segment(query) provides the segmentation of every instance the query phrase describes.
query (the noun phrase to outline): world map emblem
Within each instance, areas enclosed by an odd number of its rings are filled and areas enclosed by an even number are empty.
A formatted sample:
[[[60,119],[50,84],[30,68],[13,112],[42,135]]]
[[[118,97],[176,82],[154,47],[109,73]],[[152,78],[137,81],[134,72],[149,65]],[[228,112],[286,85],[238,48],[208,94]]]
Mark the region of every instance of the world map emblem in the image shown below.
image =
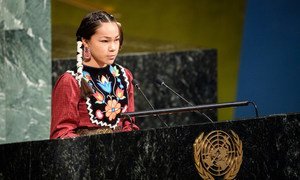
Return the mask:
[[[234,179],[238,172],[242,163],[243,152],[242,149],[242,143],[239,138],[237,134],[231,130],[229,134],[221,130],[216,130],[209,133],[205,136],[204,132],[199,135],[196,139],[193,145],[194,151],[194,155],[195,165],[197,169],[200,176],[204,179],[213,179],[217,178],[228,179]]]

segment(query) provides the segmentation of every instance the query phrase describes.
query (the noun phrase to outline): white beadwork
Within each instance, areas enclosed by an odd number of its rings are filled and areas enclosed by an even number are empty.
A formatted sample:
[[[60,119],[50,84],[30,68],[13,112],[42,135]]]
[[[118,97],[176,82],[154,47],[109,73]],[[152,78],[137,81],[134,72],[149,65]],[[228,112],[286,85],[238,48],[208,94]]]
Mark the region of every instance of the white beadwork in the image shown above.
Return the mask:
[[[83,53],[82,55],[82,41],[77,41],[77,65],[76,63],[77,69],[77,76],[75,77],[78,82],[79,87],[81,87],[81,80],[83,76],[82,71],[83,70],[82,57]]]

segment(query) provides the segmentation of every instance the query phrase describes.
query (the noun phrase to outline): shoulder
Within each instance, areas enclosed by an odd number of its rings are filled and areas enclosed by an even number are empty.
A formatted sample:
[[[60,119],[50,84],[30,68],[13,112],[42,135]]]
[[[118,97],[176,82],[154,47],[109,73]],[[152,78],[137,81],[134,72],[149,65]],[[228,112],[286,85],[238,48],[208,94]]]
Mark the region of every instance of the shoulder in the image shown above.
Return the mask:
[[[64,72],[66,73],[62,74],[56,82],[55,87],[60,86],[65,86],[78,87],[78,84],[76,79],[75,78],[75,74],[70,72]]]
[[[125,72],[129,79],[133,79],[133,77],[132,72],[128,69],[118,64],[116,64],[121,70]]]
[[[129,69],[125,68],[124,67],[125,72],[129,79],[133,79],[133,77],[132,73]]]
[[[71,72],[66,72],[60,76],[58,80],[56,81],[59,82],[74,82],[72,81],[76,82],[75,75],[73,71]]]

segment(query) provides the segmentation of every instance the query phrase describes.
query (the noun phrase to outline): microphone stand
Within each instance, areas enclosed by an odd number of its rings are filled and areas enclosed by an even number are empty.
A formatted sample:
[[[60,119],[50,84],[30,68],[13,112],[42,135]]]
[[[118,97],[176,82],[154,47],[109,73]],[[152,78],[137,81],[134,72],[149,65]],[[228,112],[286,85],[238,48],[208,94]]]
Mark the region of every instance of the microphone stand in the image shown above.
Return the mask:
[[[133,79],[133,82],[132,80],[133,85],[137,88],[144,98],[150,107],[154,110],[155,110],[155,109],[147,97],[143,92],[140,87],[137,80]],[[162,120],[158,114],[156,116],[154,113],[154,117],[155,115],[166,127],[170,127],[163,121],[165,120]]]
[[[191,103],[175,91],[166,84],[160,79],[156,79],[156,83],[160,84],[158,85],[162,85],[164,86],[177,96],[181,99],[187,103],[191,106],[193,106],[195,105]],[[211,122],[213,123],[213,120],[207,115],[203,112],[200,112],[198,109],[198,113],[199,112],[206,118]]]
[[[215,104],[211,104],[194,106],[175,108],[170,108],[153,110],[143,111],[133,112],[121,113],[120,115],[124,117],[132,116],[137,117],[143,117],[160,115],[165,114],[181,113],[186,112],[191,112],[197,110],[211,109],[220,108],[224,108],[242,106],[246,106],[250,104],[250,102],[248,101],[242,101],[238,102],[223,103]]]

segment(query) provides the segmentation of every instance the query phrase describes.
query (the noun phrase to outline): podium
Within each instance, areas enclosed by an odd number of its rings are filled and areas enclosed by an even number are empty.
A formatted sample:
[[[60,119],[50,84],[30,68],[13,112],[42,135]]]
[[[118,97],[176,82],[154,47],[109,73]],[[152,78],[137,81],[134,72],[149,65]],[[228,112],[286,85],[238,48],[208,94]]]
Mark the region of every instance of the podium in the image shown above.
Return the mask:
[[[299,163],[300,161],[299,144],[300,114],[294,113],[290,114],[273,115],[259,118],[237,120],[225,122],[196,124],[192,125],[150,129],[131,132],[127,132],[80,137],[79,138],[59,140],[48,140],[6,144],[0,146],[0,179],[201,179],[202,175],[207,175],[209,169],[217,164],[212,164],[207,168],[207,162],[202,163],[202,172],[199,172],[199,168],[195,164],[195,157],[203,157],[204,151],[199,156],[195,153],[196,141],[201,135],[206,136],[212,132],[224,132],[230,135],[233,131],[242,145],[242,160],[239,168],[236,173],[235,179],[299,179],[300,169]],[[220,158],[219,154],[213,158]],[[211,163],[216,163],[212,158]],[[221,176],[214,179],[222,178]]]

